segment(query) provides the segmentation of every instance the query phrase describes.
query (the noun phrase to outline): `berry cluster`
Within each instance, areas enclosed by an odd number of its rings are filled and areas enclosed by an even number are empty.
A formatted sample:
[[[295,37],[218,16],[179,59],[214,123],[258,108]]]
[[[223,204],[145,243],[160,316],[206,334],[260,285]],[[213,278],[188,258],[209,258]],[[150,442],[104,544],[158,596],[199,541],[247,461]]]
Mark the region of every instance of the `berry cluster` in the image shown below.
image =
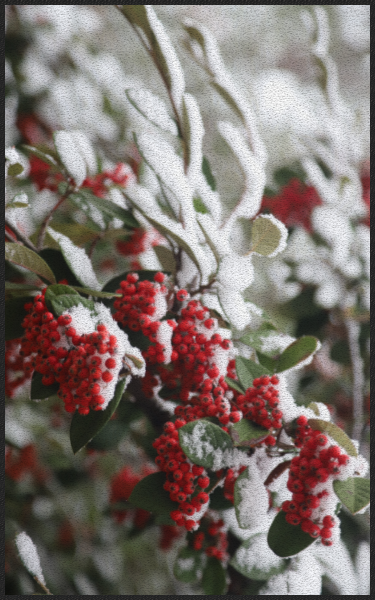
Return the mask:
[[[56,319],[52,313],[48,311],[45,301],[45,290],[40,294],[36,295],[33,302],[25,304],[25,309],[28,313],[22,324],[25,330],[25,334],[21,342],[20,356],[31,358],[31,368],[42,375],[42,384],[49,386],[55,383],[59,384],[58,396],[64,401],[66,412],[74,412],[78,407],[78,412],[83,415],[87,415],[90,408],[101,411],[106,399],[102,395],[104,387],[113,380],[113,369],[118,370],[117,345],[116,336],[109,334],[105,325],[97,324],[96,331],[78,336],[71,314],[65,313]]]
[[[279,383],[278,379],[275,375],[271,377],[265,376],[253,380],[253,387],[248,388],[244,394],[240,394],[236,396],[236,403],[243,413],[244,418],[254,422],[263,427],[270,430],[279,429],[282,427],[282,411],[278,409],[279,402],[278,397],[278,391],[272,386]],[[275,445],[276,441],[271,434],[263,441],[268,445]]]
[[[141,479],[154,472],[155,469],[144,464],[141,475],[134,473],[130,467],[126,467],[112,477],[110,486],[111,490],[110,497],[110,503],[112,504],[123,501],[127,501],[136,485]],[[137,529],[142,529],[150,518],[151,514],[146,510],[136,508],[138,509],[124,510],[113,510],[112,513],[117,522],[122,523],[128,515]]]
[[[43,483],[46,479],[48,474],[45,468],[39,464],[35,446],[32,444],[28,444],[18,451],[14,448],[6,447],[5,458],[5,474],[15,481],[21,481],[27,473],[31,473],[38,483]]]
[[[210,557],[214,557],[223,562],[227,561],[229,557],[228,553],[226,551],[228,547],[228,543],[226,531],[224,527],[224,520],[215,518],[208,510],[202,522],[202,526],[200,531],[194,534],[193,545],[194,550],[199,551],[203,550],[206,555]]]
[[[31,379],[33,369],[30,358],[23,358],[19,353],[21,346],[21,338],[10,340],[5,341],[5,394],[10,398],[14,397],[16,390]]]
[[[287,522],[294,525],[300,525],[302,530],[309,534],[314,538],[321,537],[322,543],[327,546],[332,545],[332,528],[337,524],[330,514],[332,503],[329,485],[340,473],[340,467],[348,463],[349,457],[342,452],[338,446],[330,445],[327,436],[321,432],[313,430],[308,424],[305,415],[297,418],[297,430],[295,445],[301,449],[299,456],[292,458],[287,486],[293,494],[291,501],[286,501],[282,504],[282,508],[286,513]]]
[[[140,331],[150,340],[151,344],[149,348],[142,354],[149,364],[167,362],[170,358],[170,354],[165,344],[158,342],[158,332],[167,326],[171,332],[176,323],[169,320],[162,325],[160,318],[165,315],[167,308],[166,296],[168,292],[167,287],[163,284],[165,277],[163,273],[157,273],[154,277],[154,282],[146,281],[138,281],[139,277],[135,272],[127,275],[126,280],[122,281],[117,292],[123,296],[115,300],[114,305],[116,311],[113,318],[124,326],[134,331]]]
[[[175,521],[178,526],[183,526],[189,531],[196,528],[196,520],[189,518],[199,511],[207,504],[209,497],[203,490],[209,486],[209,478],[206,476],[204,468],[196,465],[191,465],[188,461],[180,446],[178,438],[178,428],[186,423],[178,418],[174,423],[169,421],[164,426],[164,433],[153,442],[153,446],[156,450],[158,454],[155,461],[159,468],[166,473],[166,481],[163,488],[169,493],[171,500],[179,504],[179,508],[171,512],[171,518]]]

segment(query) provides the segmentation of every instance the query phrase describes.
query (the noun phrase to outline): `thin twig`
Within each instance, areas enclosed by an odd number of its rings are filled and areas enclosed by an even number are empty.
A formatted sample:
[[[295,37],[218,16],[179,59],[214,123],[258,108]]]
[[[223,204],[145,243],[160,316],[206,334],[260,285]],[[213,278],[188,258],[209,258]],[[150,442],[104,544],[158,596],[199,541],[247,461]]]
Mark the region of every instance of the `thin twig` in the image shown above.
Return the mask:
[[[364,416],[363,411],[363,393],[364,385],[363,362],[360,352],[359,342],[360,326],[354,319],[347,318],[344,320],[347,331],[349,348],[352,366],[353,388],[353,421],[352,438],[361,442],[361,437],[362,433]]]
[[[34,579],[47,595],[53,595],[47,587],[39,580],[37,576],[34,576]]]
[[[37,248],[33,245],[31,241],[28,240],[26,236],[24,236],[5,216],[5,225],[15,234],[19,241],[27,247],[35,252],[37,252]],[[8,232],[5,233],[10,241],[15,242],[15,240],[10,236]]]
[[[44,239],[47,227],[52,218],[54,213],[58,208],[70,194],[71,192],[70,186],[67,191],[59,200],[53,208],[52,208],[43,221],[39,232],[37,245],[39,252],[43,247]]]

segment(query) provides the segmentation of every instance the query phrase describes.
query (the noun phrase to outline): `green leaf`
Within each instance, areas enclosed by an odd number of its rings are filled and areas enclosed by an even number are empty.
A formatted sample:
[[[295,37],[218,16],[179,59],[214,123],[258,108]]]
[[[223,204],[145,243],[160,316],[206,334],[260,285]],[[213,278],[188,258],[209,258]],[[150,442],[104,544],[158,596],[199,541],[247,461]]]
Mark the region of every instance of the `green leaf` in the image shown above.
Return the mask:
[[[261,215],[253,221],[252,230],[252,242],[251,251],[259,254],[263,256],[270,256],[279,246],[282,237],[282,233],[279,227],[269,219]]]
[[[325,432],[331,437],[346,451],[349,456],[357,457],[358,455],[357,451],[352,441],[342,429],[333,423],[319,419],[309,419],[308,423],[312,429],[320,431]]]
[[[203,558],[202,554],[189,547],[181,548],[174,562],[173,571],[174,575],[177,580],[187,583],[194,583],[198,581],[199,572],[201,568]]]
[[[356,514],[370,504],[370,480],[360,477],[353,477],[343,481],[335,480],[333,483],[334,490],[341,502],[353,515]]]
[[[202,163],[202,171],[205,177],[208,184],[213,191],[216,191],[217,185],[216,187],[216,182],[215,178],[212,173],[209,161],[208,161],[207,157],[203,156]]]
[[[15,264],[25,268],[33,272],[47,280],[49,282],[56,283],[54,274],[46,263],[38,254],[26,247],[17,243],[7,242],[5,244],[5,259]]]
[[[85,205],[92,206],[109,217],[112,218],[118,218],[126,225],[131,228],[138,228],[140,225],[131,212],[125,209],[111,201],[103,198],[99,198],[87,189],[82,188],[79,192],[70,195],[69,199],[76,203],[80,209],[82,206],[82,200]]]
[[[52,307],[52,310],[56,317],[57,317],[65,313],[69,309],[76,306],[80,305],[84,306],[90,310],[94,311],[94,302],[90,300],[85,299],[80,296],[70,295],[72,294],[66,295],[61,295],[55,298],[51,297],[50,303]]]
[[[205,594],[208,595],[224,595],[227,587],[226,580],[226,573],[221,563],[217,558],[213,557],[209,557],[207,561],[206,565],[203,571],[202,580],[201,584]]]
[[[253,361],[246,359],[242,357],[236,357],[236,372],[239,380],[244,389],[246,390],[250,387],[253,387],[253,380],[264,375],[269,375],[270,371],[264,366],[257,364]]]
[[[231,501],[225,498],[223,494],[223,487],[217,487],[210,495],[210,501],[209,508],[213,510],[223,510],[232,509],[233,505]]]
[[[318,405],[314,402],[310,402],[310,404],[306,407],[312,410],[319,418],[320,414],[320,413]]]
[[[193,199],[193,203],[195,211],[202,214],[206,214],[209,212],[202,200],[198,197],[194,198]]]
[[[28,155],[33,155],[40,159],[47,164],[52,167],[56,169],[60,170],[60,166],[53,156],[43,151],[39,148],[27,145],[21,145],[21,149]]]
[[[7,174],[10,176],[16,176],[20,174],[24,171],[24,167],[19,163],[16,163],[12,164],[8,167]]]
[[[232,441],[229,435],[218,426],[203,419],[186,424],[178,430],[180,444],[184,452],[194,464],[208,468],[212,468],[214,463],[215,453],[219,449],[222,451],[233,447]]]
[[[243,394],[245,390],[240,386],[238,381],[233,380],[232,378],[226,377],[225,376],[225,380],[228,385],[233,389],[237,391],[242,394]]]
[[[93,411],[92,409],[88,415],[81,415],[76,411],[73,416],[70,429],[70,440],[73,453],[75,454],[94,438],[95,435],[103,428],[113,415],[123,395],[124,390],[129,378],[118,380],[115,390],[114,396],[105,409],[101,411]]]
[[[73,287],[71,288],[80,293],[100,298],[105,298],[109,299],[122,296],[123,295],[119,294],[108,292],[93,290],[93,289],[76,286],[71,286]]]
[[[97,238],[100,231],[96,231],[90,228],[79,223],[65,223],[51,222],[50,227],[59,233],[65,235],[70,238],[73,243],[77,245],[84,245],[89,242],[91,242]]]
[[[51,302],[51,300],[57,298],[55,297],[69,295],[79,296],[79,293],[72,287],[67,285],[61,284],[54,284],[47,287],[45,295],[45,299],[47,304]]]
[[[166,476],[164,472],[157,472],[149,475],[140,480],[133,490],[128,500],[134,507],[158,514],[164,518],[169,516],[170,512],[178,508],[178,504],[170,499],[169,493],[163,488],[163,486],[166,480]]]
[[[319,340],[313,336],[303,336],[298,339],[287,347],[280,356],[277,363],[277,373],[287,370],[303,361],[314,353],[317,349],[319,345]]]
[[[232,425],[230,431],[231,436],[235,447],[243,446],[252,447],[264,439],[269,435],[269,431],[265,428],[261,427],[255,423],[246,419],[241,419],[240,421]]]
[[[264,340],[270,335],[274,334],[277,329],[272,323],[264,322],[258,330],[245,334],[239,341],[257,350],[261,351],[264,344]]]
[[[56,394],[59,389],[59,384],[57,383],[47,386],[42,383],[42,375],[34,371],[31,383],[31,387],[30,398],[33,400],[38,400],[48,398]]]
[[[163,270],[174,274],[176,271],[176,264],[174,255],[172,251],[168,248],[164,246],[154,246],[153,249],[161,265]]]
[[[276,360],[257,350],[256,354],[259,361],[263,367],[268,369],[269,373],[276,373],[277,371],[277,364],[278,364]]]
[[[257,555],[257,546],[256,542],[259,541],[259,536],[264,536],[264,533],[259,533],[244,541],[230,562],[230,565],[243,575],[253,580],[260,581],[266,581],[271,577],[285,571],[289,561],[285,560],[278,561],[278,564],[263,567]]]
[[[110,420],[102,430],[97,433],[94,439],[87,443],[87,448],[93,449],[101,451],[113,449],[117,447],[119,443],[126,434],[127,430],[126,426],[122,423],[117,420]]]
[[[267,539],[269,547],[276,555],[284,558],[296,555],[297,554],[312,544],[316,540],[307,533],[303,532],[299,525],[295,526],[288,523],[285,518],[286,514],[284,511],[280,510],[272,523],[268,533]]]
[[[11,298],[5,301],[5,313],[4,317],[5,325],[5,340],[10,340],[23,337],[25,330],[22,326],[22,322],[26,315],[24,307],[25,304],[30,302],[30,297],[24,296],[23,297]]]

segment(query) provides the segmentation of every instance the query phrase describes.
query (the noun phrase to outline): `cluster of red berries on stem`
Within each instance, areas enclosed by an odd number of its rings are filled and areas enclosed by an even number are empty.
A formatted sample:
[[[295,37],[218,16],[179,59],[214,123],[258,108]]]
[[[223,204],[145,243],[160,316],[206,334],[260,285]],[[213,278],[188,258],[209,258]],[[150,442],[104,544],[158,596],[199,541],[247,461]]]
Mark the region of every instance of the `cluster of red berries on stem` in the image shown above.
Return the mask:
[[[208,511],[202,521],[202,529],[194,534],[192,545],[195,551],[203,551],[209,557],[214,557],[224,563],[229,557],[227,552],[228,544],[227,536],[223,520],[215,517]]]
[[[327,436],[321,432],[312,429],[309,425],[305,416],[300,416],[297,420],[297,430],[295,445],[301,449],[299,456],[292,458],[287,486],[292,493],[292,500],[283,502],[282,508],[286,513],[287,522],[294,525],[300,525],[301,529],[315,538],[321,537],[322,543],[327,546],[332,545],[332,529],[336,524],[335,520],[330,514],[326,514],[325,500],[329,499],[329,491],[321,485],[334,479],[340,474],[340,467],[348,463],[349,457],[342,452],[338,446],[330,445]],[[314,494],[314,488],[322,488],[319,492]]]
[[[269,430],[280,429],[282,426],[282,411],[278,408],[279,402],[277,389],[273,386],[279,383],[277,376],[273,375],[272,377],[264,376],[253,380],[253,387],[248,388],[244,394],[240,394],[236,396],[236,403],[243,413],[245,418]],[[274,446],[276,442],[275,438],[270,435],[263,441],[266,445]]]
[[[5,341],[5,394],[12,399],[17,389],[30,380],[32,375],[33,369],[30,358],[25,358],[20,355],[19,352],[21,345],[21,338],[10,340]]]
[[[87,415],[90,409],[100,410],[106,399],[100,393],[103,387],[113,379],[112,370],[118,365],[115,357],[117,349],[117,341],[116,336],[108,334],[105,324],[98,324],[95,331],[88,334],[78,335],[75,329],[71,326],[72,318],[67,312],[56,319],[46,306],[44,289],[41,294],[36,295],[33,302],[25,304],[25,309],[28,313],[22,323],[25,330],[25,334],[21,342],[20,356],[31,358],[31,368],[42,375],[42,384],[48,386],[58,383],[59,387],[57,394],[64,401],[66,412],[75,412],[77,407],[80,414]]]

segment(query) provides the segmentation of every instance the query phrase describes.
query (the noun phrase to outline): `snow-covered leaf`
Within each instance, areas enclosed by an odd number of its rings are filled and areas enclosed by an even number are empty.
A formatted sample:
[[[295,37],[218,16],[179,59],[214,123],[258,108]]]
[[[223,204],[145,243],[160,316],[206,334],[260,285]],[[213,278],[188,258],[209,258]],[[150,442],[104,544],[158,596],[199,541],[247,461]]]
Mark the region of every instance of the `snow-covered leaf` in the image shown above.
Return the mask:
[[[64,165],[69,173],[74,179],[77,186],[81,186],[87,175],[87,165],[81,151],[75,138],[74,132],[64,131],[58,131],[53,134],[55,147],[61,161]]]
[[[17,548],[18,552],[23,563],[30,574],[38,578],[38,579],[43,585],[47,585],[46,584],[40,563],[40,561],[37,549],[35,545],[29,536],[24,532],[22,532],[16,536],[15,541]]]
[[[177,135],[177,128],[175,123],[169,115],[166,107],[163,101],[157,96],[145,88],[130,88],[125,90],[126,95],[129,101],[136,110],[145,118],[154,125],[164,131]]]
[[[187,583],[197,582],[199,577],[198,577],[204,561],[204,555],[196,551],[189,547],[183,547],[178,553],[173,566],[173,573],[177,580]]]
[[[274,575],[284,572],[288,565],[288,561],[277,557],[270,549],[267,543],[266,534],[262,533],[258,533],[243,542],[236,552],[230,563],[236,570],[245,576],[253,580],[267,580]]]
[[[70,268],[80,283],[85,287],[91,288],[99,291],[101,286],[97,279],[93,269],[92,264],[84,249],[78,247],[66,236],[48,227],[47,230],[51,236],[59,245],[63,255]]]
[[[249,466],[240,474],[235,483],[234,490],[234,500],[235,512],[238,524],[241,529],[252,529],[259,526],[259,519],[265,518],[266,513],[268,509],[268,492],[262,480],[258,469],[254,462],[250,462]]]
[[[129,498],[129,501],[134,507],[153,512],[159,515],[164,515],[169,517],[169,513],[177,508],[178,504],[170,499],[169,493],[163,488],[163,486],[166,480],[166,476],[164,472],[157,472],[149,475],[140,480],[134,488]]]
[[[20,244],[11,242],[5,242],[5,259],[39,275],[48,281],[54,283],[56,282],[55,277],[49,266],[47,264],[39,255],[30,249]]]
[[[200,420],[191,422],[187,424],[179,429],[179,436],[180,444],[184,452],[193,463],[211,469],[214,463],[215,451],[219,449],[223,451],[233,446],[230,436],[218,426],[202,419]]]
[[[351,477],[344,481],[337,480],[333,482],[333,487],[336,494],[340,500],[352,514],[356,514],[370,504],[370,480],[360,477]]]

